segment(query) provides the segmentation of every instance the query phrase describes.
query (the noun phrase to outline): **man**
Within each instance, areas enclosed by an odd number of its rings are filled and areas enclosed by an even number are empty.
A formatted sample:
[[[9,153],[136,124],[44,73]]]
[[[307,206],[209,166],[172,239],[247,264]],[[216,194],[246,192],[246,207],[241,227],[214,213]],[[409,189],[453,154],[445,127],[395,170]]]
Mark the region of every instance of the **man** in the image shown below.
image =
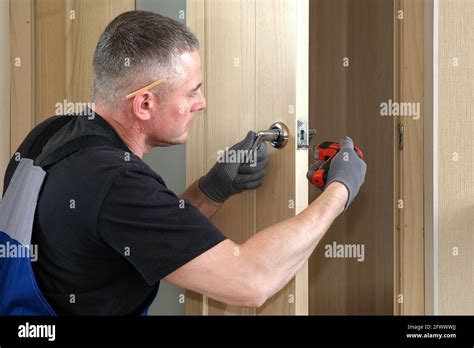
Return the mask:
[[[183,24],[151,12],[134,11],[121,14],[109,24],[99,39],[94,56],[94,81],[92,95],[94,117],[76,117],[51,136],[42,153],[47,153],[75,139],[89,135],[102,136],[108,140],[108,145],[89,148],[73,153],[48,168],[36,211],[33,230],[32,243],[38,245],[38,261],[33,264],[35,277],[42,293],[57,314],[141,314],[155,296],[161,279],[232,305],[258,307],[285,285],[306,261],[332,222],[353,200],[364,180],[366,165],[355,153],[350,138],[343,139],[340,154],[333,159],[325,189],[321,196],[299,215],[266,228],[240,245],[228,239],[209,220],[230,196],[261,185],[266,163],[266,145],[259,146],[256,165],[249,163],[218,163],[204,176],[194,183],[179,197],[169,190],[161,178],[141,160],[143,155],[154,147],[184,143],[196,112],[205,109],[206,103],[201,88],[200,60],[197,39]],[[243,140],[231,148],[237,150],[251,150],[256,135],[250,131]],[[18,150],[21,155],[34,140],[34,136],[51,121],[47,120],[33,130]],[[6,188],[17,165],[12,158],[4,182]],[[153,87],[141,88],[159,80],[165,81]]]

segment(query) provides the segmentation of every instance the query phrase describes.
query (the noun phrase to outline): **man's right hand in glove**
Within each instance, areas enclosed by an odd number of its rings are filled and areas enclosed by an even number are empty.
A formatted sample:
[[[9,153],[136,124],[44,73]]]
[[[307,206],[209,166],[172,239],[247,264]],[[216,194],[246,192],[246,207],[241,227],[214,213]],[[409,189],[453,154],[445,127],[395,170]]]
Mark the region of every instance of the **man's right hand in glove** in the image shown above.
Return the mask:
[[[347,137],[342,138],[340,145],[340,149],[336,155],[331,160],[326,182],[324,189],[325,190],[331,183],[338,182],[344,185],[348,192],[348,198],[344,207],[345,211],[358,193],[360,188],[364,181],[367,167],[365,162],[358,156],[354,149],[354,145],[352,139],[346,136]]]

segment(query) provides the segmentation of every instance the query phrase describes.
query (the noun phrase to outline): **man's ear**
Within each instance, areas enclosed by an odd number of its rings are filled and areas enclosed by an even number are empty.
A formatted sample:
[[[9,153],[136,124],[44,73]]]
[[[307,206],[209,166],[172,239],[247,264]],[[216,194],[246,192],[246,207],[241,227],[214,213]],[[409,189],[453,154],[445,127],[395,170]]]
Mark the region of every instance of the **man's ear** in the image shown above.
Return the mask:
[[[149,120],[151,117],[151,111],[155,106],[156,101],[153,94],[148,91],[139,94],[134,97],[132,103],[134,113],[140,120],[145,121]]]

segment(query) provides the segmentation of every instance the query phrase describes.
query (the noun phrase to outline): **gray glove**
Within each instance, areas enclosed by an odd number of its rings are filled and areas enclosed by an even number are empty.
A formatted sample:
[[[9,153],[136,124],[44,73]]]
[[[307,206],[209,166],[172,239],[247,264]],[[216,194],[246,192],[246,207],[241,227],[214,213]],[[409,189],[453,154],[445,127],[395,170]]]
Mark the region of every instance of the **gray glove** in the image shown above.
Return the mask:
[[[265,168],[267,164],[267,150],[266,143],[261,143],[258,147],[256,153],[250,154],[250,150],[256,139],[256,133],[250,130],[246,137],[240,142],[234,145],[220,156],[220,160],[210,169],[208,173],[200,178],[198,182],[201,191],[214,201],[221,203],[234,194],[242,191],[259,187],[262,183]],[[241,156],[244,152],[247,156]],[[243,152],[238,150],[248,150]],[[234,158],[232,156],[233,152]]]
[[[331,161],[327,177],[326,187],[333,182],[339,182],[345,185],[349,193],[348,199],[345,206],[345,210],[346,210],[357,194],[364,181],[367,165],[362,159],[361,160],[355,151],[353,142],[351,138],[346,136],[341,140],[339,152],[334,157]]]

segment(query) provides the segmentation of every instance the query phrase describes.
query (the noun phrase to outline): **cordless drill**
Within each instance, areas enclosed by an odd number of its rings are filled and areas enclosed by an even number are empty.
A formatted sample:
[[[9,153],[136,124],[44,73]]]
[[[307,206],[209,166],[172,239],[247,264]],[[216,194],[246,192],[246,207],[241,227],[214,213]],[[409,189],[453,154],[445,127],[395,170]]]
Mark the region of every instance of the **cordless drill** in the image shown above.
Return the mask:
[[[326,184],[328,171],[329,171],[330,163],[334,156],[339,152],[340,148],[340,143],[336,142],[324,142],[317,145],[318,154],[318,158],[316,162],[310,166],[307,175],[308,180],[314,185],[322,190]],[[358,147],[354,145],[354,149],[358,156],[363,160],[363,155],[362,151]]]

